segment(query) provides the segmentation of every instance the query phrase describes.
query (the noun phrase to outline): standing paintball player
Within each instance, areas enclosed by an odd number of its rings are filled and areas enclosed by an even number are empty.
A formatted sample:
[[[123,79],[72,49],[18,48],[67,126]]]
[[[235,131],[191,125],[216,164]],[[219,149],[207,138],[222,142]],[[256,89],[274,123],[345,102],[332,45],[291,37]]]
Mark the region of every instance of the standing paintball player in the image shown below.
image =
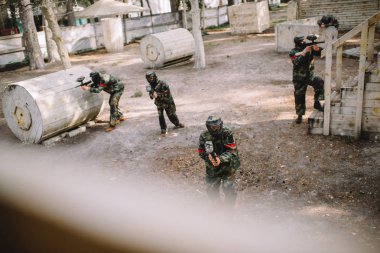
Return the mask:
[[[306,44],[305,37],[301,35],[297,35],[294,39],[295,47],[290,51],[289,55],[291,60],[293,64],[293,77],[295,104],[295,108],[297,116],[296,123],[301,125],[302,121],[302,117],[305,113],[306,109],[306,98],[305,98],[308,85],[311,85],[314,89],[314,108],[318,110],[323,111],[320,101],[324,99],[324,83],[323,79],[317,76],[314,76],[314,56],[321,56],[321,49],[317,44],[308,46]]]
[[[170,121],[174,124],[176,128],[184,128],[184,126],[179,120],[176,113],[176,108],[173,97],[170,91],[169,85],[164,81],[160,80],[157,76],[155,72],[151,71],[146,73],[146,79],[150,85],[147,86],[147,90],[151,99],[153,99],[158,111],[159,121],[160,126],[162,135],[166,135],[168,130],[164,116],[164,111],[165,111]]]
[[[90,77],[92,81],[90,84],[81,86],[82,90],[85,90],[96,93],[99,93],[104,90],[106,92],[110,94],[109,102],[110,108],[110,117],[109,126],[104,131],[109,132],[116,128],[116,125],[120,124],[120,122],[125,120],[125,118],[119,109],[119,101],[122,95],[124,90],[124,86],[122,82],[117,78],[111,75],[97,72],[91,72]]]
[[[207,193],[210,199],[217,202],[220,198],[219,191],[220,186],[221,186],[225,196],[225,203],[230,205],[233,207],[236,201],[237,194],[236,189],[235,174],[236,170],[240,168],[240,161],[236,143],[232,133],[231,129],[223,125],[222,119],[218,116],[210,115],[207,120],[206,123],[207,130],[201,133],[199,140],[198,152],[200,157],[205,161],[206,170],[206,174],[205,178],[207,186]]]

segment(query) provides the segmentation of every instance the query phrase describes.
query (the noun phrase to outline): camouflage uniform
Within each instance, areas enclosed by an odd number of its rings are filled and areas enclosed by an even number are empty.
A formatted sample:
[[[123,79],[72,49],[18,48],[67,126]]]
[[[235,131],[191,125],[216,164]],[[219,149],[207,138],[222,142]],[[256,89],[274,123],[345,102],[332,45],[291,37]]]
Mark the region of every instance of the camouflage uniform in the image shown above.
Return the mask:
[[[210,198],[216,200],[219,198],[219,188],[221,185],[226,197],[226,201],[232,204],[235,202],[237,194],[236,195],[235,171],[240,168],[240,161],[237,148],[231,129],[225,126],[222,126],[222,130],[220,134],[216,136],[211,134],[208,130],[205,131],[200,135],[199,140],[198,152],[200,157],[205,161],[206,169],[206,175],[205,179],[207,184],[207,192]],[[212,142],[214,152],[220,159],[220,164],[216,169],[211,163],[206,152],[205,144],[210,141]]]
[[[327,15],[325,16],[324,16],[319,20],[317,22],[320,27],[322,27],[322,24],[326,29],[326,27],[333,26],[337,29],[339,28],[339,23],[337,19],[332,15]]]
[[[123,115],[119,109],[119,102],[120,98],[122,95],[124,90],[124,86],[122,82],[120,80],[113,76],[108,74],[103,74],[99,73],[100,77],[100,79],[99,83],[95,82],[92,85],[90,91],[95,93],[99,93],[102,91],[104,91],[110,94],[109,102],[110,108],[110,126],[114,126],[120,123],[119,119],[123,118]]]
[[[155,83],[150,83],[151,90],[149,93],[150,98],[153,99],[153,92],[156,92],[157,96],[154,102],[156,106],[158,111],[160,128],[162,133],[164,133],[167,131],[167,127],[163,112],[165,110],[167,115],[169,119],[174,125],[178,127],[181,125],[177,116],[176,111],[176,106],[174,100],[170,91],[169,85],[164,81],[160,81],[157,77]]]
[[[314,89],[314,102],[319,101],[324,99],[324,84],[323,79],[317,76],[314,76],[314,56],[321,56],[321,50],[317,51],[312,50],[312,51],[304,56],[295,54],[303,51],[305,49],[302,47],[297,47],[297,46],[290,51],[289,55],[293,64],[293,78],[295,103],[296,115],[300,116],[304,115],[306,110],[305,99],[307,88],[310,84]]]

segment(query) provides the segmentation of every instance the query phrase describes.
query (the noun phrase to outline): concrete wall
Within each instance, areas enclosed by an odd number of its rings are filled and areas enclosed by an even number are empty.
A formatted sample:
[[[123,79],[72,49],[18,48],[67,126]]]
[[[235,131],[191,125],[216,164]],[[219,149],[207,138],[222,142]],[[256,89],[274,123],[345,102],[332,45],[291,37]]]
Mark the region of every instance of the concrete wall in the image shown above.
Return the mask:
[[[226,6],[220,6],[222,7],[212,8],[207,8],[205,9],[204,18],[204,27],[214,27],[219,26],[228,22],[228,7]]]
[[[180,16],[178,12],[168,13],[124,19],[123,27],[124,37],[124,42],[129,43],[144,36],[149,34],[162,32],[182,27]],[[104,47],[104,42],[103,31],[101,22],[91,23],[79,26],[65,27],[61,27],[61,32],[67,49],[69,53],[74,53],[82,51],[91,50]],[[22,45],[21,34],[5,36],[0,37],[0,67],[3,67],[7,64],[12,63],[21,62],[25,59],[24,52]],[[217,26],[228,23],[227,6],[222,6],[215,8],[205,8],[205,27]],[[42,53],[47,58],[47,54],[45,32],[38,32],[38,38]],[[187,13],[188,26],[191,30],[191,14]]]
[[[316,24],[317,18],[309,18],[311,19],[306,19],[286,22],[276,25],[275,30],[275,34],[276,52],[289,52],[294,46],[294,37],[297,35],[302,35],[306,36],[309,34],[317,34],[320,36],[317,41],[335,41],[338,37],[338,31],[335,27],[321,28]],[[325,48],[326,43],[320,44],[320,46]]]
[[[317,18],[308,18],[310,19],[305,19],[293,21],[289,21],[281,23],[276,25],[275,30],[275,34],[276,52],[289,52],[294,46],[294,37],[299,34],[303,35],[312,34],[310,33],[320,34],[320,29],[317,23]]]
[[[0,37],[0,66],[5,66],[6,64],[13,63],[22,62],[25,58],[24,52],[25,48],[22,45],[21,34],[17,34],[15,35],[4,36]]]
[[[124,42],[129,43],[146,35],[154,33],[162,32],[182,27],[179,12],[174,13],[169,13],[138,17],[134,18],[124,19]],[[74,53],[82,51],[91,50],[104,47],[103,29],[100,22],[96,23],[91,23],[79,26],[71,27],[61,27],[61,32],[67,49],[69,53]],[[3,67],[7,64],[21,62],[25,59],[24,51],[26,49],[22,47],[21,34],[5,36],[0,37],[0,67]],[[227,5],[215,8],[205,8],[205,18],[204,23],[205,27],[219,26],[228,22]],[[42,53],[47,58],[47,54],[45,32],[38,32],[38,38]],[[191,30],[191,15],[187,12],[188,26]]]
[[[125,35],[125,42],[129,43],[146,35],[154,33],[162,32],[174,29],[181,27],[179,19],[179,13],[178,12],[174,13],[168,13],[149,16],[145,16],[128,19],[124,19]]]
[[[380,10],[380,0],[333,0],[335,1],[327,0],[297,0],[299,4],[298,15],[299,13],[299,19],[303,19],[313,17],[321,17],[328,14],[333,15],[337,18],[340,24],[339,30],[350,30],[357,25],[374,14]]]
[[[234,34],[260,33],[269,28],[270,23],[268,3],[266,0],[261,2],[249,2],[231,6],[228,7],[228,14],[230,25],[231,33]]]

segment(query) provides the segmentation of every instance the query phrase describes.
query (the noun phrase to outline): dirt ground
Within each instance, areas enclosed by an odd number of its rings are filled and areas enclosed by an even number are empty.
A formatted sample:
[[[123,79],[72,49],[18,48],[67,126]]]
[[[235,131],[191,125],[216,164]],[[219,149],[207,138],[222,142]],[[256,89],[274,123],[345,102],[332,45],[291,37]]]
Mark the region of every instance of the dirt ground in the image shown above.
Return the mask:
[[[83,134],[60,142],[50,147],[20,144],[8,128],[4,120],[0,120],[1,148],[16,148],[21,147],[51,154],[57,153],[77,159],[89,159],[101,165],[105,174],[111,178],[152,175],[165,179],[168,185],[175,185],[186,190],[196,198],[205,198],[204,166],[197,153],[198,136],[205,128],[205,121],[210,113],[216,113],[222,116],[224,124],[232,128],[237,142],[242,165],[238,175],[238,197],[236,214],[242,216],[252,212],[273,213],[280,205],[287,212],[272,214],[280,217],[299,216],[311,222],[323,221],[332,224],[353,240],[363,244],[366,252],[375,252],[380,249],[380,203],[379,199],[380,171],[380,146],[378,140],[367,140],[355,141],[346,137],[311,135],[307,134],[307,118],[300,126],[293,123],[295,118],[292,80],[292,65],[287,55],[275,52],[274,33],[267,33],[259,35],[233,36],[226,32],[213,31],[204,37],[207,67],[203,70],[194,70],[193,62],[157,70],[158,77],[169,82],[175,100],[180,121],[187,126],[183,129],[173,129],[168,120],[169,134],[165,137],[161,136],[155,107],[145,91],[144,70],[137,43],[128,45],[122,53],[110,54],[100,51],[71,57],[73,65],[83,65],[95,69],[102,69],[123,79],[126,89],[121,101],[121,108],[128,119],[111,133],[105,133],[101,124],[90,128]],[[56,70],[57,67],[42,71],[28,71],[24,69],[0,73],[3,84],[21,80]],[[357,59],[344,59],[344,75],[347,79],[357,72]],[[307,96],[307,116],[311,114],[313,91],[309,88]],[[315,73],[323,76],[324,60],[317,60]],[[109,114],[108,103],[100,118],[106,120]],[[140,97],[134,94],[140,91],[144,94]]]

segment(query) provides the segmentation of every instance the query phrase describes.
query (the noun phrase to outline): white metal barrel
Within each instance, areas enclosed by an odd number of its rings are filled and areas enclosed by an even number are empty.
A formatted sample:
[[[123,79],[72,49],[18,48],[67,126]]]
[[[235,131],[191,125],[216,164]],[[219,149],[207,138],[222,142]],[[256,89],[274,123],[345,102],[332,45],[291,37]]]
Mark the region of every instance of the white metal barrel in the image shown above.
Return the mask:
[[[25,143],[37,143],[71,129],[95,118],[101,111],[103,107],[103,98],[101,94],[97,94],[84,91],[79,87],[73,88],[80,83],[75,80],[80,76],[85,76],[89,80],[90,69],[83,67],[75,67],[70,69],[60,71],[8,85],[3,93],[2,104],[3,112],[8,126],[18,139]]]
[[[169,65],[188,60],[195,54],[195,42],[192,34],[188,30],[183,28],[178,28],[180,29],[176,29],[164,32],[148,35],[141,40],[140,47],[141,56],[144,62],[145,68],[158,68]]]

